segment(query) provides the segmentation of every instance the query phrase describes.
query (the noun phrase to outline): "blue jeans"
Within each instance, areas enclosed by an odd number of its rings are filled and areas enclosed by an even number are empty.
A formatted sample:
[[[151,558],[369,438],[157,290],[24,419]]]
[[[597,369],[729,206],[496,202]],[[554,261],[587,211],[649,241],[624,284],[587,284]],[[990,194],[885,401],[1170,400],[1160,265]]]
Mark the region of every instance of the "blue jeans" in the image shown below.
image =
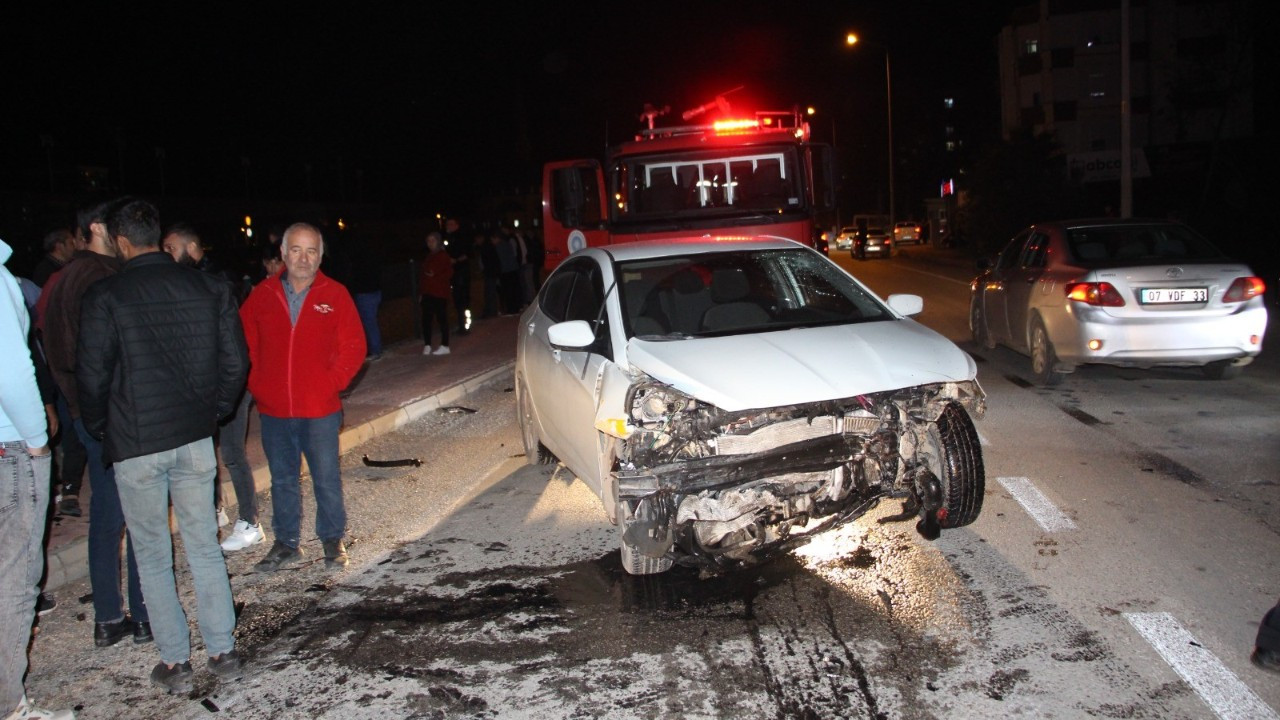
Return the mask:
[[[377,312],[382,300],[382,291],[368,293],[359,293],[354,295],[354,300],[366,335],[367,351],[368,355],[379,355],[383,352]]]
[[[80,418],[74,420],[75,430],[87,452],[91,494],[89,514],[88,555],[90,580],[93,598],[95,622],[115,622],[125,616],[120,589],[120,544],[125,522],[113,467],[104,463],[102,443],[88,434]],[[126,559],[129,606],[133,619],[139,622],[149,622],[149,616],[140,582],[132,538],[126,538]]]
[[[305,456],[312,481],[316,504],[316,534],[322,541],[341,539],[345,536],[346,516],[339,464],[338,444],[342,415],[340,411],[320,418],[281,418],[260,414],[262,443],[271,474],[273,529],[276,541],[293,548],[299,547],[302,509],[300,480],[301,458]]]
[[[250,409],[253,404],[252,396],[246,389],[235,412],[218,430],[218,445],[221,452],[223,464],[227,467],[236,497],[239,518],[252,525],[258,524],[258,514],[256,502],[256,487],[254,482],[252,469],[247,458],[246,445],[247,429]]]
[[[173,449],[119,461],[115,464],[121,503],[128,521],[129,533],[137,543],[140,573],[151,613],[151,626],[162,661],[170,665],[190,660],[190,634],[186,616],[177,594],[169,516],[170,502],[177,521],[196,594],[199,629],[209,656],[220,655],[234,648],[235,615],[230,584],[217,535],[217,521],[213,498],[213,486],[218,468],[212,438],[206,438]]]
[[[0,443],[0,575],[0,713],[9,713],[22,701],[24,694],[23,678],[27,667],[27,649],[30,638],[39,581],[43,573],[44,555],[43,541],[50,490],[51,455],[31,456],[23,441]]]

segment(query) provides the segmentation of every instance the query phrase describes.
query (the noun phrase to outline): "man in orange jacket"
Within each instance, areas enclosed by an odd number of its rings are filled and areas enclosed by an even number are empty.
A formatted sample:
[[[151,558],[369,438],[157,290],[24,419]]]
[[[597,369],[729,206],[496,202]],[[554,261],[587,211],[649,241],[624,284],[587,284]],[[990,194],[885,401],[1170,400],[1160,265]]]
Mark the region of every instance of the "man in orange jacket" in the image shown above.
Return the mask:
[[[339,464],[339,432],[343,415],[339,393],[347,387],[363,363],[367,347],[359,314],[346,288],[319,271],[324,249],[321,233],[312,225],[298,222],[285,230],[280,248],[286,271],[257,285],[240,310],[251,362],[247,388],[257,402],[261,423],[262,444],[271,474],[274,544],[257,566],[261,570],[275,570],[298,561],[303,556],[300,548],[301,504],[300,482],[301,458],[305,456],[310,470],[316,502],[316,532],[322,543],[327,567],[345,567],[348,559],[344,545],[346,518]]]

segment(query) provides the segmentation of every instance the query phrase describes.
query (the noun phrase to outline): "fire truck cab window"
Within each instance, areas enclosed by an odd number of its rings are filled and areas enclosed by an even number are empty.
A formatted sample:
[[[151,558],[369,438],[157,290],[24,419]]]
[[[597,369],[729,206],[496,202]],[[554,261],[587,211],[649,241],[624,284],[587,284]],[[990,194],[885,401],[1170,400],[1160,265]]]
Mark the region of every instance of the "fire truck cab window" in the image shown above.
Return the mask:
[[[620,168],[619,176],[625,178],[631,201],[618,204],[622,214],[636,218],[677,213],[685,215],[709,211],[738,211],[755,213],[764,210],[776,212],[780,209],[800,209],[802,190],[798,183],[794,153],[788,149],[763,148],[750,154],[737,155],[705,153],[635,159]]]

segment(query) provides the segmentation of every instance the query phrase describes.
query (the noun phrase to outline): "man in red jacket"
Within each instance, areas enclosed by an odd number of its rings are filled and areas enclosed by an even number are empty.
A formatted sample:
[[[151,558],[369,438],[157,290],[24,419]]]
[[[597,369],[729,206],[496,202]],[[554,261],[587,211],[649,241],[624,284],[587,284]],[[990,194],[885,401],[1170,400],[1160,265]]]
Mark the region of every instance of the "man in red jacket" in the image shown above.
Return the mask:
[[[260,570],[275,570],[298,561],[303,554],[300,548],[301,502],[300,484],[301,458],[305,455],[312,479],[317,508],[316,533],[322,542],[327,567],[343,567],[349,562],[344,545],[346,518],[339,464],[339,431],[343,415],[339,393],[347,387],[363,363],[366,347],[363,328],[356,308],[347,289],[318,270],[325,250],[321,233],[312,225],[298,222],[285,230],[280,248],[286,271],[257,285],[240,310],[251,362],[247,388],[258,404],[263,448],[271,474],[274,544],[257,566]]]

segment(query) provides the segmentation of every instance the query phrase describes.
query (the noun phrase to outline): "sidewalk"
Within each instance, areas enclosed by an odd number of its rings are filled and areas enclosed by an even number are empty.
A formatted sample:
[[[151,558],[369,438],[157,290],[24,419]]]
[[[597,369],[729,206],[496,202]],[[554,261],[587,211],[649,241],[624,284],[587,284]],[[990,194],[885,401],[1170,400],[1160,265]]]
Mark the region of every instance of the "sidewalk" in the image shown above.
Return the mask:
[[[340,452],[344,453],[376,436],[392,431],[440,407],[451,405],[476,388],[495,382],[510,382],[515,354],[517,316],[506,316],[478,321],[466,337],[451,337],[451,355],[444,357],[423,357],[420,341],[411,339],[386,348],[380,360],[366,363],[344,397],[344,423],[340,438]],[[87,576],[87,549],[89,485],[86,479],[80,499],[86,514],[80,517],[55,516],[49,531],[45,590],[51,590]],[[247,452],[258,492],[270,489],[270,478],[261,444],[256,410],[250,416]],[[235,495],[226,472],[220,464],[219,479],[229,518],[235,522]]]

